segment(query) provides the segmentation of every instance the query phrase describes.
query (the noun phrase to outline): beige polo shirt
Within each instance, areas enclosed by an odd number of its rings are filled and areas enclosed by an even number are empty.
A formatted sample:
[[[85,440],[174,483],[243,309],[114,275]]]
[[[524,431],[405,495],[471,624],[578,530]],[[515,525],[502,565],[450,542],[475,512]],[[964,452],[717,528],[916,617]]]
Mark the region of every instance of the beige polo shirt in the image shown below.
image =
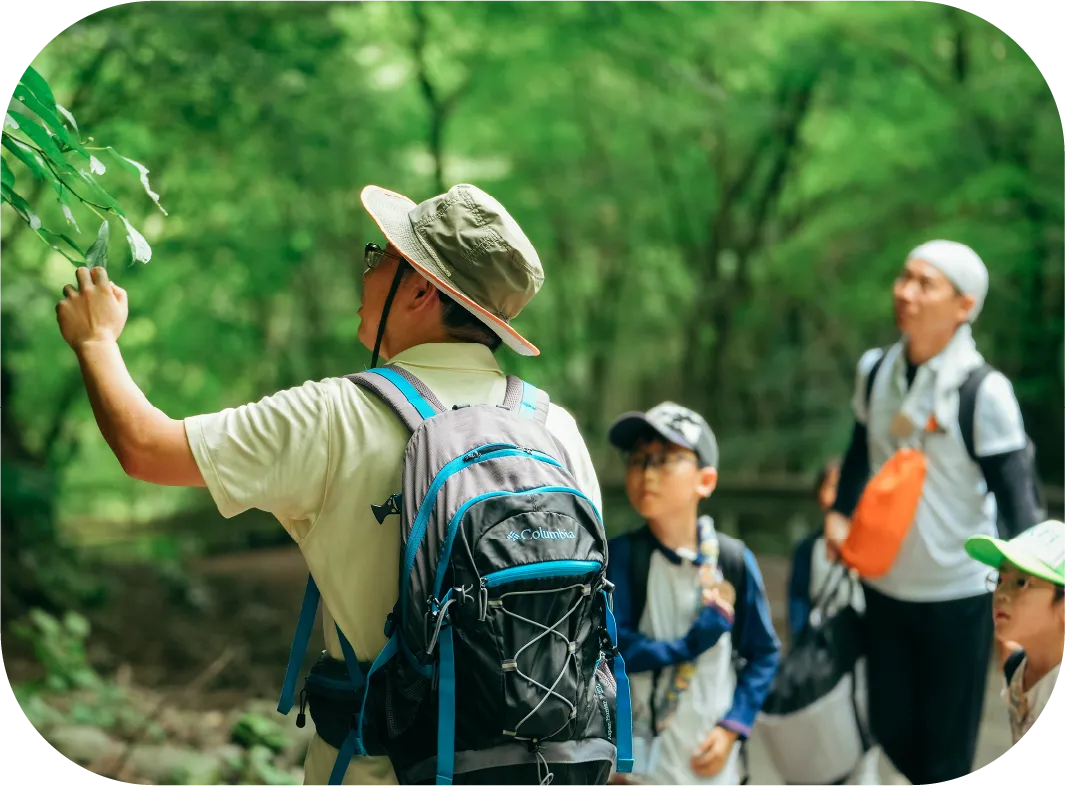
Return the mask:
[[[383,622],[397,600],[400,538],[394,516],[379,526],[369,507],[401,489],[402,455],[410,434],[395,414],[375,396],[343,378],[331,378],[286,390],[248,405],[185,419],[186,432],[193,454],[220,513],[227,519],[254,507],[274,514],[299,545],[323,597],[325,646],[334,657],[343,658],[333,621],[338,623],[361,660],[372,660],[384,646]],[[422,344],[400,353],[391,362],[419,377],[445,405],[482,403],[502,404],[507,382],[491,351],[477,343]],[[571,414],[552,404],[546,425],[568,450],[578,487],[601,509],[600,490],[590,456]],[[346,772],[345,783],[396,783],[388,758],[356,758]],[[305,762],[305,783],[327,783],[337,751],[315,735]],[[279,679],[285,665],[278,664]]]

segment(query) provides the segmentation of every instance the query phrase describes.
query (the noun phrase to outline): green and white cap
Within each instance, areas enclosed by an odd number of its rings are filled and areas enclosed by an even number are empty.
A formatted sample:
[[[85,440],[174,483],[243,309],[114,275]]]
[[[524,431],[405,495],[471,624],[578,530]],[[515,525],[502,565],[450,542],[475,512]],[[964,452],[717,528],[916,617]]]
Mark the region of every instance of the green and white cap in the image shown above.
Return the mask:
[[[1065,585],[1065,523],[1055,520],[1048,520],[1037,525],[1008,541],[984,536],[975,536],[968,539],[965,544],[966,552],[975,559],[997,570],[1007,560],[1023,572],[1059,585]]]

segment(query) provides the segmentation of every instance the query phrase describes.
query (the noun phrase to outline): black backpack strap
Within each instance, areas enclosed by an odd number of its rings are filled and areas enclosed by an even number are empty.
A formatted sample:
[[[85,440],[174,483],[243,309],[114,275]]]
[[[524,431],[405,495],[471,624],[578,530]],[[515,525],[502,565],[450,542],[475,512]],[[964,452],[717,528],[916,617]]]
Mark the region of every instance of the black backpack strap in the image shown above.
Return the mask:
[[[1025,657],[1025,653],[1023,649],[1016,649],[1008,656],[1004,662],[1003,667],[1004,674],[1007,685],[1011,682],[1016,671]]]
[[[549,410],[550,398],[546,392],[515,376],[507,376],[507,389],[504,404],[506,408],[523,416],[532,418],[542,424],[546,423]]]
[[[865,402],[867,411],[870,403],[873,385],[877,374],[882,364],[888,353],[889,348],[883,350],[881,354],[874,363],[869,372],[866,379],[865,396]],[[868,413],[866,418],[868,421]]]
[[[633,532],[629,537],[630,543],[630,555],[631,623],[637,629],[646,606],[648,581],[651,558],[655,548],[655,539],[648,527],[645,526]]]
[[[405,370],[395,366],[385,366],[345,377],[356,385],[372,392],[384,401],[399,417],[412,433],[422,421],[442,411],[444,407],[424,383]]]
[[[980,386],[986,378],[994,369],[989,364],[985,363],[970,373],[959,389],[959,402],[958,417],[961,434],[968,453],[974,462],[978,461],[975,448],[974,432],[975,410],[977,394]]]
[[[732,631],[733,653],[738,655],[736,647],[741,638],[746,616],[746,593],[747,571],[744,553],[745,547],[742,541],[727,535],[717,532],[719,547],[718,563],[724,578],[732,584],[736,592],[735,613]]]
[[[735,613],[731,635],[733,667],[738,673],[743,666],[743,660],[738,650],[738,645],[741,640],[747,610],[745,601],[746,597],[747,570],[745,558],[745,547],[742,540],[717,532],[719,549],[718,563],[724,578],[732,584],[736,592]],[[750,771],[746,739],[738,742],[740,746],[740,784],[745,785],[749,783]]]

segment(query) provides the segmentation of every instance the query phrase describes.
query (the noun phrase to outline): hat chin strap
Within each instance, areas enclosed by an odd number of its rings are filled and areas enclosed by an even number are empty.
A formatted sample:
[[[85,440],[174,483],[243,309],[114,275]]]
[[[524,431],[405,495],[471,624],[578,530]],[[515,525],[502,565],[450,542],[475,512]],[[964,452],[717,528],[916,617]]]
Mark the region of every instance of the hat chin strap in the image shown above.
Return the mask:
[[[379,326],[373,351],[370,369],[377,368],[380,349],[385,332],[387,319],[391,305],[396,294],[403,275],[403,265],[397,267],[392,283],[384,304],[379,322]]]

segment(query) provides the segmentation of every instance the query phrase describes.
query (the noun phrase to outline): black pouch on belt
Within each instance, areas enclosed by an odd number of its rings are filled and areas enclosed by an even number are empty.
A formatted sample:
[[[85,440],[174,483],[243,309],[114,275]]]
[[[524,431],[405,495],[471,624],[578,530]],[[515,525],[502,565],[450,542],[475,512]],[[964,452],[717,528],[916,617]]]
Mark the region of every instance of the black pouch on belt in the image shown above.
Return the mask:
[[[324,652],[312,667],[304,683],[300,711],[297,723],[304,717],[304,702],[308,708],[318,736],[334,748],[340,749],[353,725],[358,723],[366,686],[354,689],[344,660],[334,659]],[[384,751],[374,744],[375,735],[367,722],[363,727],[363,743],[369,755],[383,755]],[[369,670],[369,664],[361,664],[364,674]]]

